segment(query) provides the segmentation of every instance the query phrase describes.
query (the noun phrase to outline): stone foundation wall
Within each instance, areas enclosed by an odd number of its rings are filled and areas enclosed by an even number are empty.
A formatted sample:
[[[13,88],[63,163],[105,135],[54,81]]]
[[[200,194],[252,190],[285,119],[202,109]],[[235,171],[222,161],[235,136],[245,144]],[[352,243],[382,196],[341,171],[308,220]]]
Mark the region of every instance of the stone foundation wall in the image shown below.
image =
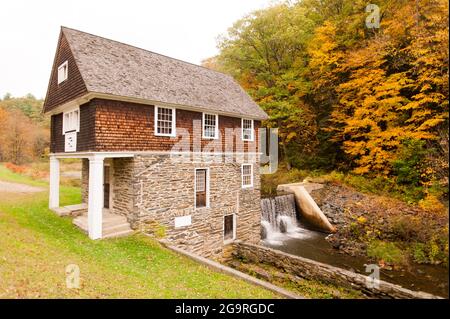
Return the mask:
[[[81,179],[81,191],[82,203],[88,203],[89,181],[89,160],[84,158],[82,160]]]
[[[225,163],[221,155],[212,155],[201,161],[193,161],[188,158],[173,159],[168,155],[138,155],[133,159],[134,163],[133,189],[134,197],[133,208],[125,210],[133,228],[137,228],[164,238],[178,247],[205,257],[215,257],[221,255],[224,244],[223,235],[224,215],[236,214],[236,238],[242,240],[257,244],[260,240],[260,187],[259,164],[254,162],[254,187],[247,189],[241,189],[241,164],[234,162]],[[195,168],[209,168],[210,184],[210,207],[194,208],[195,195],[194,190]],[[192,225],[175,228],[175,217],[191,216]],[[115,176],[122,178],[124,182],[128,179],[122,175],[129,169],[125,168],[115,171]]]
[[[135,197],[133,191],[134,165],[134,158],[116,158],[111,161],[112,179],[111,184],[112,200],[111,213],[127,216],[130,222],[135,222],[134,218],[136,215],[134,212]]]
[[[132,228],[161,237],[178,247],[205,257],[219,258],[222,254],[224,246],[223,232],[225,215],[235,214],[236,232],[236,239],[259,244],[261,211],[260,204],[260,186],[259,163],[254,155],[244,161],[225,160],[221,155],[210,155],[206,158],[193,159],[186,155],[173,159],[170,154],[154,155],[137,155],[133,158],[115,158],[110,160],[112,179],[111,183],[112,201],[110,209],[112,213],[126,216]],[[209,207],[195,208],[195,171],[199,168],[209,169]],[[253,187],[242,189],[241,184],[241,162],[253,163]],[[82,159],[82,201],[88,203],[89,169],[89,159]],[[191,225],[175,228],[175,217],[191,216]]]
[[[439,297],[423,292],[406,289],[398,285],[393,284],[380,280],[379,287],[370,288],[367,284],[367,276],[366,276],[301,257],[292,255],[276,250],[251,243],[235,242],[233,245],[234,248],[233,253],[234,257],[243,259],[250,262],[268,264],[276,267],[288,273],[307,279],[312,279],[360,290],[367,295],[378,298],[413,299],[431,299]]]

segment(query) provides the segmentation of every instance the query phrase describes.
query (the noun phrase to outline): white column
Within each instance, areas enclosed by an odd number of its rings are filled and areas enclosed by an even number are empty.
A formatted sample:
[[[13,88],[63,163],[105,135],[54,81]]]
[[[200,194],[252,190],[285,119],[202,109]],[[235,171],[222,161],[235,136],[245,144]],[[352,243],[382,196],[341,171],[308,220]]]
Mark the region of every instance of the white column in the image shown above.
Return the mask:
[[[59,159],[53,156],[50,156],[50,173],[49,184],[50,182],[49,189],[49,208],[58,208],[59,206],[59,195],[60,173],[60,166]]]
[[[102,238],[102,216],[104,195],[103,194],[103,182],[104,158],[95,156],[89,159],[89,184],[88,207],[88,231],[90,239],[98,239]]]

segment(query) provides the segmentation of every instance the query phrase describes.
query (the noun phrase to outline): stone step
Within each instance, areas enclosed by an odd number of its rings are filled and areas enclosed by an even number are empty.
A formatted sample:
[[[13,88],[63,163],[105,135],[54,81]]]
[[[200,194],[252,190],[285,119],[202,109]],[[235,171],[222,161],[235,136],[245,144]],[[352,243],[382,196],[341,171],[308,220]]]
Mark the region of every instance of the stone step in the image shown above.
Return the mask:
[[[51,208],[51,210],[57,214],[59,216],[69,216],[71,213],[71,211],[64,207],[57,207],[55,208]]]
[[[125,216],[117,215],[109,213],[104,213],[102,223],[102,238],[107,238],[123,236],[133,233],[133,231],[130,226]],[[82,229],[83,231],[88,232],[88,215],[83,215],[73,219],[73,224]]]
[[[102,230],[105,231],[109,230],[109,229],[121,226],[126,225],[129,227],[129,223],[127,222],[120,222],[118,223],[113,223],[103,224],[102,226]],[[73,224],[82,229],[86,231],[88,230],[88,222],[86,221],[81,221],[77,220],[76,222],[74,219]]]
[[[129,223],[123,223],[121,224],[115,225],[108,227],[103,227],[102,232],[103,236],[104,236],[116,233],[130,230],[131,232],[132,230],[130,227]]]
[[[112,217],[110,216],[106,217],[104,216],[102,220],[102,223],[103,227],[107,227],[108,226],[117,224],[122,223],[127,223],[127,221],[126,217],[117,215]],[[85,214],[74,219],[74,223],[76,222],[79,224],[83,224],[87,225],[88,223],[88,218]]]
[[[105,235],[103,235],[103,239],[110,238],[114,238],[127,236],[132,234],[134,230],[130,229],[128,230],[127,230],[119,232],[115,232],[111,234]]]
[[[86,203],[80,203],[82,204],[71,205],[63,207],[67,209],[70,211],[72,216],[78,216],[83,214],[87,212],[88,206]]]

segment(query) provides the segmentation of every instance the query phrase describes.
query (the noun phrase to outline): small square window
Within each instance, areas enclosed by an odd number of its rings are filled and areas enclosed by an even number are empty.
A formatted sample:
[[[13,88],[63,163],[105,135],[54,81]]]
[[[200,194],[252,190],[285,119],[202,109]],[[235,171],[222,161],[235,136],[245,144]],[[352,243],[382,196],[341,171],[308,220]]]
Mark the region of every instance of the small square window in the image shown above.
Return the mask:
[[[62,83],[63,81],[67,80],[68,76],[68,61],[63,62],[58,68],[58,84]]]

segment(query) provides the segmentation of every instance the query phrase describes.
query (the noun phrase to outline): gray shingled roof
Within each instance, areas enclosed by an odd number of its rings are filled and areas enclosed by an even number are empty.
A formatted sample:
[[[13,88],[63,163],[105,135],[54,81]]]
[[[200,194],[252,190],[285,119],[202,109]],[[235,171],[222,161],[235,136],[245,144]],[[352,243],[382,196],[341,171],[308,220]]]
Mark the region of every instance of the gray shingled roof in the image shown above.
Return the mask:
[[[196,65],[115,41],[68,28],[63,26],[62,30],[69,44],[88,91],[142,99],[192,107],[207,111],[222,113],[228,113],[238,116],[246,116],[258,119],[266,119],[267,115],[248,95],[231,76]]]

